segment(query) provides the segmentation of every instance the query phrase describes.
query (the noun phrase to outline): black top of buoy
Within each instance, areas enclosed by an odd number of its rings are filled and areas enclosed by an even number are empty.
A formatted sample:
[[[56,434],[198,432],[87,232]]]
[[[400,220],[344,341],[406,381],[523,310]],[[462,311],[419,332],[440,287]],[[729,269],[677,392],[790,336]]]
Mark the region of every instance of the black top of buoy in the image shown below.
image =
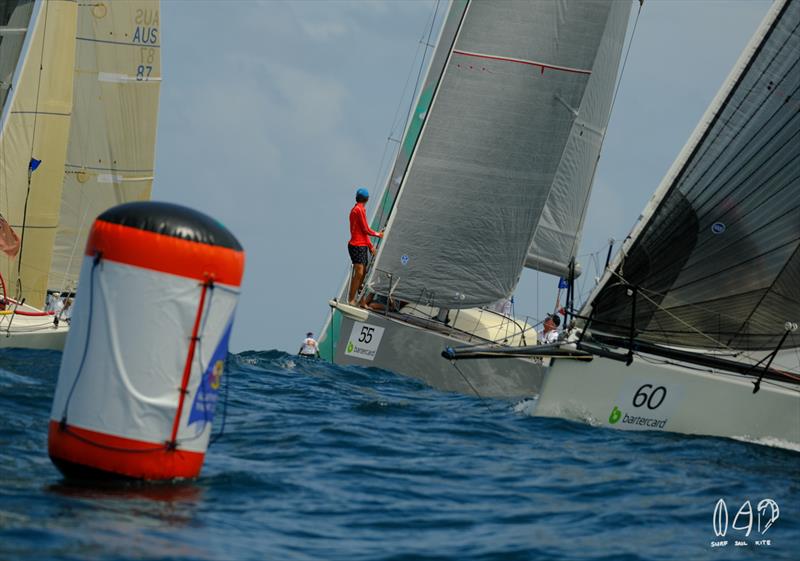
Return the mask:
[[[242,251],[242,246],[230,231],[216,220],[196,210],[176,204],[161,202],[144,201],[127,203],[116,206],[102,213],[97,219],[107,222],[122,225],[173,237],[214,246],[229,248],[238,251]]]

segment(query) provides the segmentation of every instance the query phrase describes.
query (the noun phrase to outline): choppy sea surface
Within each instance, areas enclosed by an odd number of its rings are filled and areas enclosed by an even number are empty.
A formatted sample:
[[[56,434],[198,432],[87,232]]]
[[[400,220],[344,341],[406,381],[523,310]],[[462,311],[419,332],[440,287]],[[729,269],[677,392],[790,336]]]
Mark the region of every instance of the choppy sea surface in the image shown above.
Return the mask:
[[[277,351],[244,353],[229,356],[227,412],[223,437],[209,449],[201,478],[189,483],[115,487],[76,486],[64,481],[46,455],[46,429],[61,353],[13,350],[0,352],[0,560],[212,560],[216,559],[333,560],[388,560],[679,559],[800,559],[800,453],[723,439],[604,430],[568,421],[532,417],[533,402],[488,401],[436,391],[419,382],[377,369],[338,366],[301,359]],[[763,533],[759,530],[759,502],[771,498],[780,509],[779,518]],[[729,515],[727,535],[717,538],[712,521],[718,499],[724,499]],[[746,536],[748,502],[753,513],[750,535]],[[762,529],[771,515],[765,507]],[[215,424],[221,430],[221,406]]]

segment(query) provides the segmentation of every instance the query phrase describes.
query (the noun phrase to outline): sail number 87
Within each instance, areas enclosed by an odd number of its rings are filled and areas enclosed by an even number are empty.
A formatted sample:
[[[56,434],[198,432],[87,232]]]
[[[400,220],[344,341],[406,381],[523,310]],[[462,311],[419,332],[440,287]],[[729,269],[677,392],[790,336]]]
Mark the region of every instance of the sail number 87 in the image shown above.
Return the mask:
[[[368,327],[364,326],[361,330],[358,340],[360,343],[370,344],[373,338],[374,327]]]
[[[633,397],[632,404],[635,407],[641,407],[645,405],[652,410],[657,409],[663,402],[667,393],[666,387],[660,386],[654,388],[652,384],[644,384],[636,391]]]
[[[151,65],[140,65],[137,67],[136,80],[139,81],[148,80],[154,67]]]

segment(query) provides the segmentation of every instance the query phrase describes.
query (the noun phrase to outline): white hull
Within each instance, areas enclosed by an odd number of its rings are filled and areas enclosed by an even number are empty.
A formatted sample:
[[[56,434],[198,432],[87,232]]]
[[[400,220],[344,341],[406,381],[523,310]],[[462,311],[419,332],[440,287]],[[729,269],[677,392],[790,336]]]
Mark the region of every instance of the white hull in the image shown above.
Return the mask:
[[[21,348],[45,350],[63,350],[69,328],[67,321],[61,321],[58,326],[54,325],[53,316],[26,316],[15,314],[12,319],[11,315],[0,316],[0,348]],[[33,311],[26,306],[26,310]]]
[[[588,362],[554,359],[547,373],[535,411],[535,415],[578,420],[605,427],[624,430],[651,430],[726,437],[800,450],[800,385],[766,379],[762,380],[760,392],[753,394],[753,377],[706,369],[702,371],[666,362],[661,358],[636,355],[630,367],[619,361],[597,357]]]

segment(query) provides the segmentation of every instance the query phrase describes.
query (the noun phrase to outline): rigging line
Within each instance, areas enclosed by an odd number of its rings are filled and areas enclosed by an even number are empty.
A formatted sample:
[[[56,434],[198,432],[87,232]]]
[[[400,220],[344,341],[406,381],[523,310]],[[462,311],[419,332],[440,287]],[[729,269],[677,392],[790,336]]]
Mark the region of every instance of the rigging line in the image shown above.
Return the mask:
[[[385,157],[387,152],[400,114],[400,110],[403,105],[403,99],[408,89],[408,85],[411,79],[415,66],[414,62],[417,58],[419,52],[422,47],[422,41],[424,38],[424,33],[417,45],[416,50],[407,74],[400,98],[397,104],[395,113],[392,119],[387,139],[384,144],[384,148],[380,163],[373,186],[374,189],[377,189],[381,177],[383,173]],[[424,56],[420,64],[424,62]],[[379,221],[383,218],[381,217]]]
[[[417,72],[414,88],[409,103],[404,122],[408,123],[416,98],[419,87],[423,69],[425,65],[425,60],[431,43],[431,39],[439,9],[440,0],[436,0],[427,38],[424,42],[424,48]],[[401,95],[392,123],[389,137],[385,143],[384,154],[388,151],[388,147],[394,130],[398,121],[398,117],[402,103],[403,95]],[[380,201],[379,224],[380,226],[385,217],[385,200]],[[385,196],[389,196],[389,192],[392,184],[392,170],[390,170]],[[406,83],[403,89],[404,95],[414,68],[413,63],[406,78]],[[377,185],[383,168],[383,156],[375,184],[377,190]],[[397,148],[398,152],[402,149],[402,139]],[[419,42],[415,53],[415,57],[421,47]],[[425,37],[424,30],[421,40]],[[382,240],[378,240],[379,245]]]
[[[614,106],[619,92],[626,67],[628,58],[632,47],[643,5],[643,2],[640,2],[629,42],[620,72],[620,76],[613,95],[609,113],[609,115],[613,113]]]
[[[40,89],[42,78],[43,63],[47,33],[47,25],[49,9],[49,2],[45,2],[45,7],[42,37],[42,48],[40,54],[40,61],[36,92],[35,112],[33,122],[33,126],[29,162],[33,159],[33,154],[36,138],[40,97]],[[21,272],[21,268],[26,228],[28,202],[31,190],[32,174],[29,163],[28,174],[28,182],[23,211],[23,215],[22,228],[20,236],[20,244],[19,253],[17,259],[17,268],[18,282],[20,282],[19,276]]]
[[[451,359],[451,363],[461,377],[471,389],[479,399],[482,405],[484,405],[490,412],[494,412],[490,406],[465,375],[458,366],[456,361],[452,360]]]
[[[800,255],[800,243],[795,249],[790,258],[786,261],[778,274],[774,277],[772,282],[761,297],[758,302],[753,308],[745,321],[741,326],[735,335],[731,338],[730,342],[739,335],[739,334],[753,316],[764,300],[771,292],[775,285],[794,259]],[[788,318],[794,321],[798,318]]]
[[[723,343],[717,340],[698,329],[693,326],[662,306],[646,294],[647,290],[640,287],[636,292],[641,295],[658,309],[659,309],[691,330],[708,339],[712,342],[729,350],[734,350]],[[627,283],[627,281],[613,270],[612,274],[617,275],[623,281]]]
[[[737,352],[737,350],[722,342],[717,340],[693,326],[657,303],[653,300],[641,289],[636,291],[658,309],[662,311],[671,317],[684,325],[691,330],[717,344],[716,345],[724,348],[732,352]],[[750,351],[741,350],[739,355],[750,360],[756,360],[756,358]]]

